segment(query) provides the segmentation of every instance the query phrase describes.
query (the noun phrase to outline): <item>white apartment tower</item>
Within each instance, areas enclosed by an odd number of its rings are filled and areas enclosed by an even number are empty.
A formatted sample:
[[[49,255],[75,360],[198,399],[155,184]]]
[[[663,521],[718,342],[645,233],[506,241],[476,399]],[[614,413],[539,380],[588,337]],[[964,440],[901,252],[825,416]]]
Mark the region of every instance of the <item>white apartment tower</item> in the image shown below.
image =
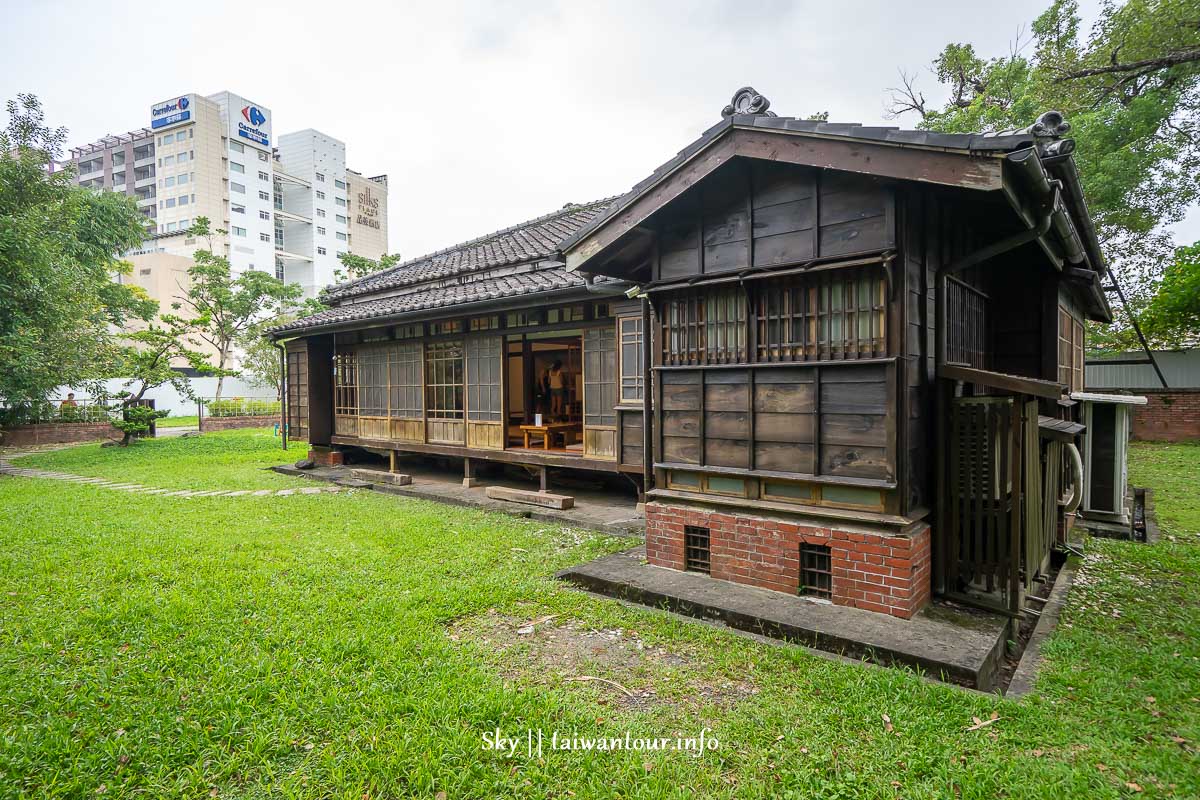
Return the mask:
[[[275,192],[275,239],[284,281],[302,285],[306,297],[314,297],[325,286],[334,282],[334,273],[340,266],[338,254],[351,251],[348,230],[349,216],[345,143],[316,130],[308,129],[280,136],[277,154]]]
[[[227,255],[235,275],[254,268],[303,286],[304,297],[313,297],[334,280],[340,252],[355,252],[350,234],[350,199],[347,188],[346,145],[338,139],[310,129],[277,137],[273,135],[272,112],[267,106],[226,90],[206,97],[191,92],[151,105],[149,127],[70,150],[80,185],[123,192],[136,198],[148,224],[148,239],[137,253],[165,253],[188,256],[208,244],[184,233],[201,215],[227,234],[212,236],[212,248]],[[383,228],[386,232],[386,175],[373,188],[383,196]],[[367,256],[378,258],[376,242]]]

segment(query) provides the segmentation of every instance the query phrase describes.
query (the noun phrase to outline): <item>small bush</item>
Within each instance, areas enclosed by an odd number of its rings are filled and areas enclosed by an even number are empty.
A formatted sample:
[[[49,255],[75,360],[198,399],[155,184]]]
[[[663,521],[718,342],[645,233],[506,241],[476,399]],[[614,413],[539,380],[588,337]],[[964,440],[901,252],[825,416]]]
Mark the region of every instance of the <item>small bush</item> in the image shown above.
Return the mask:
[[[249,398],[229,398],[225,399],[208,401],[205,405],[205,415],[212,417],[258,416],[267,415],[279,415],[282,406],[279,401]]]

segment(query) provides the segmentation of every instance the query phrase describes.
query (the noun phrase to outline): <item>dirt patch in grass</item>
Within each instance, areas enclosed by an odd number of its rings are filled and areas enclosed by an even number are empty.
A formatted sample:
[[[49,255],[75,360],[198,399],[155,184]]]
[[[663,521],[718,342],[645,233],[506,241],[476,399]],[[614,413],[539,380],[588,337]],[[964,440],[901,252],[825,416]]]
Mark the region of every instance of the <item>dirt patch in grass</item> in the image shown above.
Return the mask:
[[[691,655],[646,642],[637,630],[626,628],[597,628],[580,621],[553,615],[542,615],[520,618],[499,613],[493,609],[482,615],[459,620],[447,630],[451,641],[481,648],[505,680],[524,685],[589,687],[600,704],[630,709],[647,708],[663,705],[700,707],[711,704],[725,709],[759,692],[756,685],[724,675]]]

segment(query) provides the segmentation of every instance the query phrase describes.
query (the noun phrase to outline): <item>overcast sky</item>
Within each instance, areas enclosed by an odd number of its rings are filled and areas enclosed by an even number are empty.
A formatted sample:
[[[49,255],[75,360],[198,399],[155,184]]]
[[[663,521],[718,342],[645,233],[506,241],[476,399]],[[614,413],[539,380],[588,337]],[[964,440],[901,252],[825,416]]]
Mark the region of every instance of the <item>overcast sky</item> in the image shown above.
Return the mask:
[[[403,3],[292,0],[288,3],[79,2],[0,0],[0,96],[31,90],[42,98],[51,124],[68,126],[72,145],[148,125],[150,103],[188,92],[233,91],[273,109],[275,134],[312,127],[346,141],[348,166],[365,174],[390,176],[390,248],[408,259],[579,202],[622,193],[712,125],[736,88],[751,84],[771,100],[773,111],[790,117],[828,110],[831,120],[880,124],[899,67],[919,72],[928,97],[941,97],[927,66],[947,41],[971,41],[983,55],[1001,55],[1048,0],[973,3],[969,0],[774,2],[692,0],[685,2]],[[1200,213],[1194,212],[1175,232],[1180,241],[1200,240]],[[1094,12],[1099,0],[1081,0],[1085,13]],[[915,126],[915,118],[884,123]]]

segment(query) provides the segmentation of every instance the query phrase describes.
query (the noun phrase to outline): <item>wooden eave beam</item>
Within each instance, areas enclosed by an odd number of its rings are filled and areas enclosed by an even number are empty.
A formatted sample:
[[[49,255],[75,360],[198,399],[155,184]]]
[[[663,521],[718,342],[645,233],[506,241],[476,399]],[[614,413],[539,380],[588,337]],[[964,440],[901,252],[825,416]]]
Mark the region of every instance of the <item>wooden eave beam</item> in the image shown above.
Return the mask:
[[[937,376],[944,379],[955,380],[1010,392],[1055,400],[1060,399],[1065,392],[1066,387],[1059,383],[962,366],[942,363],[937,366]]]
[[[574,271],[646,221],[651,216],[735,156],[841,171],[886,178],[985,191],[1003,190],[1003,158],[997,155],[979,155],[895,144],[878,143],[775,129],[768,130],[734,127],[655,184],[565,253],[567,269]]]

